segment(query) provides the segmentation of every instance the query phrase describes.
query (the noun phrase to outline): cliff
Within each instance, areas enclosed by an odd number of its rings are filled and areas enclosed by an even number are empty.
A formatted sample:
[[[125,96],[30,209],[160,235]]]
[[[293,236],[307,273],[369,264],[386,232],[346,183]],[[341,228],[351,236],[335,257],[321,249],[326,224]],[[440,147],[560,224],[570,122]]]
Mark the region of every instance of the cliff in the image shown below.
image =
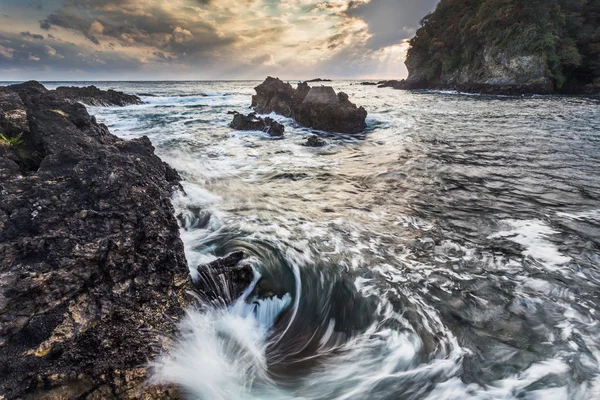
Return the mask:
[[[113,135],[77,102],[84,98],[96,104],[110,104],[136,100],[113,93],[101,93],[93,89],[49,91],[36,81],[0,88],[0,399],[125,399],[178,398],[177,391],[166,388],[145,388],[146,366],[161,349],[165,337],[176,333],[176,323],[188,303],[184,295],[189,283],[189,273],[170,196],[179,185],[178,173],[158,158],[148,138],[125,141]]]
[[[441,0],[434,12],[426,16],[421,22],[422,26],[411,41],[406,63],[410,77],[405,81],[388,83],[388,86],[410,89],[435,88],[494,93],[509,93],[597,92],[600,87],[600,0]]]

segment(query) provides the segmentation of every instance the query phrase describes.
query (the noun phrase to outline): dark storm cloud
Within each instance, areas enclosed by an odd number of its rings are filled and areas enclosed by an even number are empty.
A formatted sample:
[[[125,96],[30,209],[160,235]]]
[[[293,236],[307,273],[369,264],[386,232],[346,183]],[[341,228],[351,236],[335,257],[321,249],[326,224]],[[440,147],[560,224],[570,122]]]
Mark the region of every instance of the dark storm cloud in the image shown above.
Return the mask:
[[[161,52],[175,52],[182,56],[211,51],[234,42],[236,38],[220,35],[211,25],[201,22],[188,23],[182,15],[172,14],[157,6],[148,5],[144,12],[126,12],[119,7],[134,3],[128,0],[123,1],[109,0],[93,1],[87,0],[69,0],[65,7],[51,14],[39,24],[44,29],[50,29],[55,26],[75,31],[80,33],[94,44],[99,45],[103,37],[127,47],[147,46],[155,48]]]
[[[88,21],[80,14],[74,10],[68,8],[66,9],[62,9],[55,13],[51,14],[44,20],[40,22],[40,29],[49,30],[52,26],[56,26],[78,31],[84,35],[89,40],[98,46],[99,40],[90,31],[92,22]]]
[[[67,42],[31,41],[22,36],[0,33],[0,70],[13,68],[37,70],[49,68],[59,70],[78,70],[90,72],[102,72],[108,69],[116,71],[134,69],[139,67],[139,61],[115,52],[99,52],[77,46]]]
[[[369,25],[369,32],[372,36],[367,45],[373,49],[378,49],[400,43],[404,40],[412,37],[419,26],[419,21],[428,13],[434,9],[439,0],[372,0],[368,3],[358,2],[350,2],[346,15],[364,20]]]
[[[60,71],[82,71],[80,75],[93,74],[97,71],[110,76],[111,71],[125,71],[137,79],[142,72],[151,77],[160,75],[182,77],[246,77],[259,78],[265,74],[287,74],[291,76],[307,74],[345,76],[365,76],[373,74],[405,74],[402,64],[404,47],[393,46],[412,36],[422,17],[434,7],[436,0],[180,0],[172,2],[157,0],[35,0],[35,4],[44,4],[43,10],[29,11],[23,21],[28,29],[33,21],[39,21],[39,27],[48,33],[43,35],[33,32],[0,27],[0,69],[19,75],[19,66],[60,76]],[[18,0],[0,0],[12,6],[4,10],[8,15],[27,6]]]
[[[29,37],[38,40],[43,40],[44,38],[44,36],[39,34],[32,34],[32,33],[28,31],[26,32],[20,32],[21,36],[25,37]]]

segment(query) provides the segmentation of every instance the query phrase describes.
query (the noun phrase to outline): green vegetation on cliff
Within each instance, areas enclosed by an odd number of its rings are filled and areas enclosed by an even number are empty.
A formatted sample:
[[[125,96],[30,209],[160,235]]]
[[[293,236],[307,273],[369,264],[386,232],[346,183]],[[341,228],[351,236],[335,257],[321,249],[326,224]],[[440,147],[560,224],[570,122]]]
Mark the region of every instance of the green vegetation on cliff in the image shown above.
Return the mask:
[[[507,59],[506,68],[527,69],[527,64],[519,66],[517,61],[510,63],[511,57],[524,57],[531,56],[540,61],[543,78],[556,89],[580,87],[587,84],[600,85],[600,0],[441,0],[434,12],[428,15],[421,21],[422,26],[410,43],[411,47],[408,53],[407,64],[411,73],[432,83],[447,83],[459,80],[458,75],[466,69],[471,73],[486,66],[485,54],[493,54],[488,59]]]

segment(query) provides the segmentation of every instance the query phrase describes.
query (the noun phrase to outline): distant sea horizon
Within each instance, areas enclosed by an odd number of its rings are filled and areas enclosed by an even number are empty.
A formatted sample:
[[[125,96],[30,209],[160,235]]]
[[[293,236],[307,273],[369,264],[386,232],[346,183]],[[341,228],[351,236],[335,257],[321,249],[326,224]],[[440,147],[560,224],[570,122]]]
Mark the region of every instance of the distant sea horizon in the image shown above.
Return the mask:
[[[42,83],[69,82],[84,82],[82,83],[91,82],[151,82],[149,83],[158,82],[162,83],[165,82],[239,82],[260,81],[264,81],[264,79],[205,79],[191,80],[187,79],[179,80],[170,79],[160,80],[81,80],[77,79],[71,80],[44,80],[32,78],[27,80],[4,80],[0,81],[0,84],[5,83],[20,83],[33,80]],[[360,82],[365,81],[383,81],[407,79],[405,78],[354,78],[350,79],[342,78],[337,79],[321,78],[333,81],[356,81]],[[308,81],[312,79],[283,78],[278,77],[284,81]],[[318,78],[311,78],[316,79]]]

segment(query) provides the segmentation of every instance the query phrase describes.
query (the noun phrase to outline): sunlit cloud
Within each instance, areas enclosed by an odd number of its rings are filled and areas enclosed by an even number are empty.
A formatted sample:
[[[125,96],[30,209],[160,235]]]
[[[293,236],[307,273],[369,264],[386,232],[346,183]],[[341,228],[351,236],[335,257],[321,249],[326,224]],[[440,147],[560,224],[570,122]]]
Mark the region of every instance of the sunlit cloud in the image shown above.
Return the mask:
[[[435,6],[436,0],[280,0],[178,0],[166,2],[162,0],[70,0],[41,2],[27,10],[10,0],[7,12],[19,15],[19,23],[11,24],[11,28],[0,27],[0,71],[19,70],[21,75],[41,73],[51,77],[74,77],[73,73],[83,78],[100,73],[102,79],[139,78],[233,79],[262,78],[267,74],[300,79],[317,76],[336,78],[351,77],[402,77],[406,72],[403,65],[406,49],[406,40],[413,35],[420,19]]]

